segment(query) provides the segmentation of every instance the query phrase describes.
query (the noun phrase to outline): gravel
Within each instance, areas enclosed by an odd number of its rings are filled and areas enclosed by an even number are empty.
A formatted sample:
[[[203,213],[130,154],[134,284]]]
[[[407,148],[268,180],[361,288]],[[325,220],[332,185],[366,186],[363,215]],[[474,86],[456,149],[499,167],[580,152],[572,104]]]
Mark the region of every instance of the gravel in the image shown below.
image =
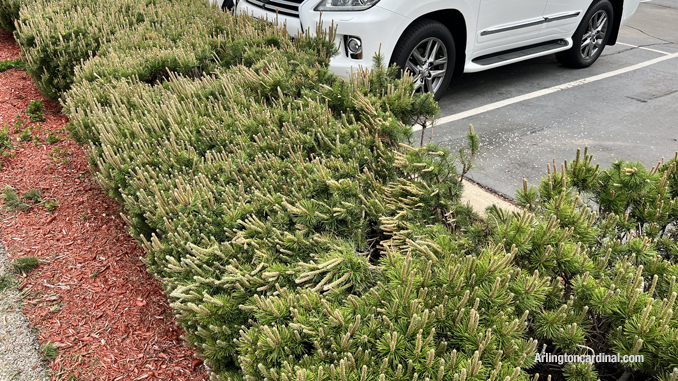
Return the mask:
[[[2,245],[0,245],[0,381],[37,381],[49,380],[48,371],[39,353],[39,344],[35,336],[31,331],[28,320],[22,313],[21,296],[17,288],[18,283],[11,270],[11,265]],[[11,285],[3,290],[3,286],[9,281]]]

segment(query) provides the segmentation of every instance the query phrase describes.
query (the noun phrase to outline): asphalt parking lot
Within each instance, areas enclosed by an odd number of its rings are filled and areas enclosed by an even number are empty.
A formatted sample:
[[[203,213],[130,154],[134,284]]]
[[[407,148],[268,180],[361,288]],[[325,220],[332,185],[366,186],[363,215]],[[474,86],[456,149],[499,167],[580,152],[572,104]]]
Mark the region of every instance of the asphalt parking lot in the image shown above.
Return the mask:
[[[468,176],[473,180],[503,195],[513,197],[516,188],[522,185],[524,175],[533,186],[546,174],[546,162],[569,160],[573,159],[577,148],[588,146],[596,161],[604,167],[616,159],[639,160],[650,167],[663,157],[671,158],[678,149],[678,4],[673,0],[652,0],[641,3],[637,12],[621,31],[616,45],[607,47],[598,61],[591,68],[576,70],[561,67],[553,55],[479,73],[465,75],[456,79],[440,102],[441,113],[437,125],[427,132],[425,140],[448,144],[452,149],[461,143],[471,123],[480,136],[482,151],[477,161],[477,168]]]

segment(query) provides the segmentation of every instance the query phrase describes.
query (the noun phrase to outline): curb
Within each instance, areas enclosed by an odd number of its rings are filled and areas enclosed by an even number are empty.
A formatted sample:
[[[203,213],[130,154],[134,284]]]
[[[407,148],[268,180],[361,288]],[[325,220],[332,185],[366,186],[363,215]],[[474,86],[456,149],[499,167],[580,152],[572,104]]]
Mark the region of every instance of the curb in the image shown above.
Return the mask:
[[[517,206],[511,200],[504,196],[491,191],[491,190],[469,179],[465,178],[463,180],[463,192],[461,202],[470,205],[476,213],[484,217],[486,208],[495,204],[501,208],[510,211],[517,211],[522,210]]]

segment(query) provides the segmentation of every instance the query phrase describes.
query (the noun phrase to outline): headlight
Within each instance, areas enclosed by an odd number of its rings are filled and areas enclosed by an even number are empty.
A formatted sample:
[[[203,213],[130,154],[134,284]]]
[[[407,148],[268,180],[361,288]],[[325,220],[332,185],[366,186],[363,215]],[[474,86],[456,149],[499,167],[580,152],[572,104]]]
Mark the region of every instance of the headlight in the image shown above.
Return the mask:
[[[323,0],[315,7],[315,11],[359,11],[368,9],[372,7],[377,4],[381,0]]]

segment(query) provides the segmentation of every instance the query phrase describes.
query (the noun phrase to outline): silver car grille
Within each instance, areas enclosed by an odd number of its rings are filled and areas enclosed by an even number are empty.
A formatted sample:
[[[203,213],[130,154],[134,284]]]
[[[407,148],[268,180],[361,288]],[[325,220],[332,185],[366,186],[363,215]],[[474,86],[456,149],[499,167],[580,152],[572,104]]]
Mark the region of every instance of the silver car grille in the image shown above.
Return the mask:
[[[276,12],[281,15],[296,17],[299,18],[299,5],[305,0],[246,0],[251,4],[259,8],[272,12]]]

